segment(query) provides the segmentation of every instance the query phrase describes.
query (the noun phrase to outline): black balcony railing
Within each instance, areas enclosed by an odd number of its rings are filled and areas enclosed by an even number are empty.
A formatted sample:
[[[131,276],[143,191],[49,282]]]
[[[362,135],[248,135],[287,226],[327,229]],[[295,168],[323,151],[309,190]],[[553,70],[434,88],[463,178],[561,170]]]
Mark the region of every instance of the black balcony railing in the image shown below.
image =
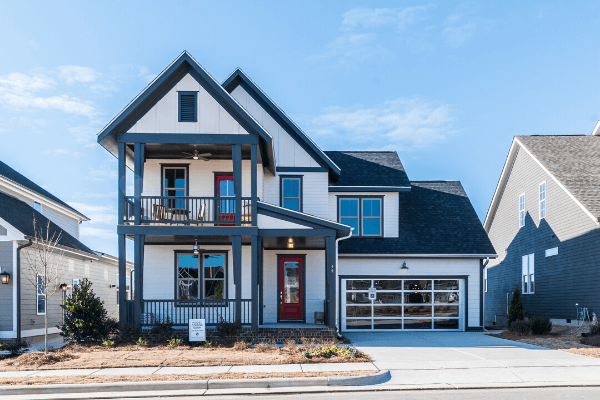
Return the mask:
[[[142,196],[140,220],[142,224],[166,224],[173,225],[177,224],[205,226],[221,226],[236,225],[236,203],[235,198],[213,197],[182,197],[160,196]],[[252,225],[251,199],[245,197],[241,198],[240,225],[247,226]],[[125,197],[124,218],[125,223],[131,223],[135,222],[134,201],[134,196]]]

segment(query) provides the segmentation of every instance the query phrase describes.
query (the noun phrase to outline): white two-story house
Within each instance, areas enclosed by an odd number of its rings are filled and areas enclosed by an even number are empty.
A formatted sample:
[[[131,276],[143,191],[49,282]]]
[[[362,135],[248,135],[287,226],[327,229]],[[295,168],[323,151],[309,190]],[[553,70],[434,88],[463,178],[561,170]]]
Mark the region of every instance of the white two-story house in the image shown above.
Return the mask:
[[[418,329],[463,330],[481,326],[482,259],[496,255],[463,189],[459,182],[410,182],[396,152],[324,152],[238,68],[221,85],[185,51],[98,134],[98,142],[118,159],[119,257],[121,270],[125,270],[125,240],[134,240],[135,299],[122,308],[120,318],[145,328],[168,318],[177,326],[187,326],[189,318],[203,318],[208,325],[237,320],[253,328],[285,326],[310,327],[317,323],[346,330],[377,330]],[[126,167],[134,171],[134,196],[126,196]]]

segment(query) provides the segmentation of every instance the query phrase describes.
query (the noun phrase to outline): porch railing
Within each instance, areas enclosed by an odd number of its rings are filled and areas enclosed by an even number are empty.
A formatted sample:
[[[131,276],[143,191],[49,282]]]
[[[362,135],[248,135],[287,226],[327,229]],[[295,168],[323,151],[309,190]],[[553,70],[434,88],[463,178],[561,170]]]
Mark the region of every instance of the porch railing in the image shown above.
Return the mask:
[[[238,318],[235,313],[236,303],[236,299],[224,299],[222,300],[143,300],[142,305],[141,326],[151,326],[168,320],[172,322],[174,326],[188,326],[189,319],[205,319],[206,325],[212,326],[216,325],[222,320],[229,322],[235,322]],[[241,299],[241,313],[239,319],[242,324],[251,324],[251,300],[247,299]],[[127,306],[127,321],[133,320],[133,307]]]
[[[140,219],[142,224],[155,224],[213,226],[221,226],[236,225],[236,203],[235,198],[211,197],[141,196],[141,212]],[[251,216],[251,198],[242,196],[240,213],[242,226],[252,225]],[[135,215],[134,210],[134,196],[125,197],[124,218],[125,223],[133,223]]]

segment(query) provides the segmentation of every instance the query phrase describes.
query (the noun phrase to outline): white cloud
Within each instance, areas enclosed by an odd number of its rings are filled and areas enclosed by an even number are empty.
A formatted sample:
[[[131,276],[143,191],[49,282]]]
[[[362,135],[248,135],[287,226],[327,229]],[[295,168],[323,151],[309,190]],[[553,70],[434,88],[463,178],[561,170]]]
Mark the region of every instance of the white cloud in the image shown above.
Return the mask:
[[[117,236],[116,229],[107,229],[88,226],[85,226],[86,223],[80,227],[80,236],[83,238],[106,239],[115,239]],[[88,240],[83,240],[86,241]]]
[[[101,75],[92,68],[79,66],[68,65],[58,67],[59,75],[60,79],[64,81],[69,84],[77,82],[82,83],[90,83],[94,81]]]
[[[89,172],[90,178],[94,180],[98,180],[113,179],[117,178],[117,171],[115,166],[102,165],[100,168],[91,169]]]
[[[309,123],[310,131],[319,136],[332,145],[343,143],[344,149],[367,150],[371,146],[375,146],[379,149],[409,149],[427,146],[445,139],[449,135],[454,132],[452,126],[453,119],[451,106],[447,105],[440,105],[420,99],[404,99],[400,98],[371,107],[356,106],[352,107],[333,107],[328,109]]]
[[[403,30],[410,24],[423,20],[427,11],[432,6],[428,5],[426,6],[414,6],[403,8],[389,9],[391,8],[377,9],[353,9],[343,14],[342,26],[345,28],[355,28],[359,27],[366,28],[373,28],[385,25],[391,25]]]
[[[108,206],[94,205],[85,203],[73,202],[68,202],[69,205],[85,215],[92,221],[86,224],[102,224],[117,225],[117,214],[113,206]]]

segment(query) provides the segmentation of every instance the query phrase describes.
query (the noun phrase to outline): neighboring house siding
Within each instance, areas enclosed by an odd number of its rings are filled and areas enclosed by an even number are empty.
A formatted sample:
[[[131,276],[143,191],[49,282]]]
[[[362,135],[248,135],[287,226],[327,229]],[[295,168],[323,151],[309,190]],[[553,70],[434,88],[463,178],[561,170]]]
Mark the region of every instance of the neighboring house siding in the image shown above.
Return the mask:
[[[273,147],[276,157],[276,166],[289,167],[320,167],[319,163],[311,157],[307,151],[282,127],[246,92],[242,86],[238,86],[231,94],[248,112],[251,115],[265,128],[273,138]]]
[[[383,196],[384,198],[383,202],[384,216],[383,226],[384,230],[383,237],[398,237],[399,200],[399,196],[397,192],[329,192],[329,214],[327,218],[333,221],[338,221],[338,196]],[[355,231],[352,235],[356,235]]]
[[[13,331],[13,298],[14,276],[14,267],[13,263],[14,259],[14,247],[12,241],[0,241],[0,272],[8,272],[11,276],[11,284],[7,285],[0,284],[0,331]]]
[[[364,259],[351,259],[343,258],[338,261],[338,272],[341,277],[358,275],[365,276],[383,276],[400,279],[410,279],[410,277],[434,276],[468,276],[468,327],[474,327],[481,326],[480,319],[480,260],[446,259]],[[400,268],[405,260],[409,269],[406,274]]]
[[[300,172],[298,173],[284,173],[278,174],[274,177],[269,176],[265,176],[265,184],[264,191],[265,197],[264,201],[270,204],[281,206],[280,195],[280,177],[288,175],[298,176],[302,175],[302,212],[308,214],[323,218],[329,218],[329,212],[327,199],[328,193],[328,172]]]
[[[133,133],[195,133],[218,134],[248,134],[232,116],[191,76],[187,74],[127,131]],[[179,106],[178,91],[187,91],[198,92],[197,103],[197,122],[179,122],[178,114]]]
[[[507,314],[507,292],[510,296],[516,287],[521,288],[522,255],[535,254],[535,293],[523,295],[524,310],[531,315],[544,315],[556,318],[575,318],[575,304],[590,308],[590,311],[600,312],[600,293],[598,289],[600,280],[597,262],[600,256],[600,239],[598,226],[530,155],[520,149],[517,154],[490,227],[489,236],[498,254],[498,258],[490,261],[488,268],[488,291],[485,297],[485,321],[495,322],[495,314]],[[546,219],[539,220],[539,183],[546,181]],[[526,222],[524,227],[519,228],[519,196],[524,193],[526,198]],[[558,247],[558,255],[546,258],[544,250]]]

